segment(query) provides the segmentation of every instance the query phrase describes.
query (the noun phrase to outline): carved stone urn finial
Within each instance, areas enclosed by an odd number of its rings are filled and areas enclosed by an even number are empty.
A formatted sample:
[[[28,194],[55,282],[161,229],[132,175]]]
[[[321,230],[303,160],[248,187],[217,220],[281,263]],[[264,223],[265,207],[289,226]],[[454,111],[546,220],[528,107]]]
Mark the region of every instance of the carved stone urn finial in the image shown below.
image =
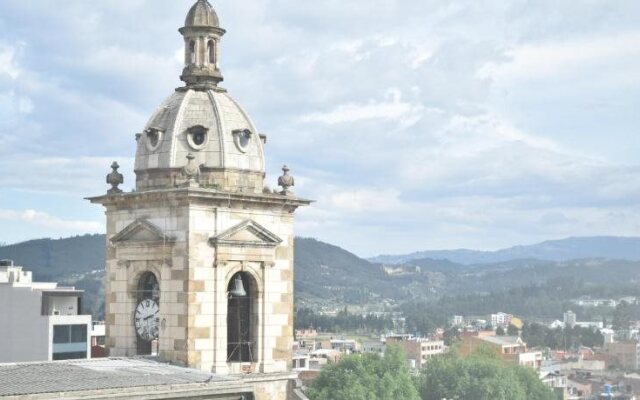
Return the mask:
[[[182,168],[181,173],[186,180],[183,185],[185,187],[200,187],[198,180],[200,173],[200,166],[195,163],[195,157],[192,153],[188,153],[186,157],[188,161],[186,165]]]
[[[278,185],[284,189],[279,193],[282,195],[294,195],[293,191],[290,191],[289,188],[294,186],[295,184],[293,176],[289,175],[290,170],[287,165],[282,166],[283,175],[278,178]]]
[[[124,179],[122,174],[118,172],[119,164],[115,161],[111,164],[112,171],[106,177],[106,183],[111,185],[113,187],[106,192],[110,194],[122,193],[122,190],[117,187],[123,183]]]

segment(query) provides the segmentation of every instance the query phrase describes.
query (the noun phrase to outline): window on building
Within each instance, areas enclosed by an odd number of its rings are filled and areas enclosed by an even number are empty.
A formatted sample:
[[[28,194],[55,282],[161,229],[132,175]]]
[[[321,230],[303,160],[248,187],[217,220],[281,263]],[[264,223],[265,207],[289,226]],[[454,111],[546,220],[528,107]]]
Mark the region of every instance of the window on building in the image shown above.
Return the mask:
[[[209,64],[215,64],[215,44],[213,40],[209,40],[207,48],[208,48],[208,52]]]
[[[196,46],[195,41],[191,41],[189,45],[189,60],[190,64],[195,64],[196,62]]]
[[[53,325],[53,338],[52,359],[55,360],[78,359],[87,358],[87,335],[88,325],[73,324],[75,325]]]
[[[87,353],[88,352],[85,351],[81,352],[76,352],[58,353],[54,353],[51,358],[55,361],[56,360],[62,360],[79,359],[83,359],[87,358]]]
[[[87,338],[87,325],[54,325],[53,330],[53,343],[56,344],[75,343],[79,343],[86,342]]]
[[[82,342],[86,342],[87,338],[87,326],[83,325],[72,325],[71,328],[71,342],[74,343]]]

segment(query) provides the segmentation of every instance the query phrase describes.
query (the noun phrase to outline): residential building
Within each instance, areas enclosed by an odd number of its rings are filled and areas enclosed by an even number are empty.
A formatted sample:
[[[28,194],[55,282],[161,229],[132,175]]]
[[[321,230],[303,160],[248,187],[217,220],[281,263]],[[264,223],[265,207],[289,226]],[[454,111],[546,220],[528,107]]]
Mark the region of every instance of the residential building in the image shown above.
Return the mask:
[[[609,357],[609,367],[618,368],[628,370],[637,370],[640,366],[640,343],[636,340],[631,340],[627,341],[615,342],[605,344],[604,351]]]
[[[567,399],[569,394],[567,380],[567,376],[562,374],[558,372],[542,372],[539,377],[541,382],[553,390],[560,398]]]
[[[593,387],[591,380],[579,377],[573,376],[568,378],[567,382],[569,395],[569,399],[583,400],[591,398]]]
[[[619,302],[613,299],[592,299],[588,297],[578,299],[571,301],[575,304],[584,307],[604,307],[615,308]]]
[[[330,348],[345,353],[351,353],[360,350],[360,345],[356,340],[350,339],[330,339]],[[323,348],[327,348],[324,345]]]
[[[4,260],[0,262],[0,314],[2,318],[0,325],[0,362],[24,362],[90,358],[91,352],[90,342],[91,316],[82,314],[82,296],[83,292],[72,287],[62,287],[52,282],[33,282],[31,271],[26,271],[20,266],[14,266],[12,261]]]
[[[563,314],[563,320],[564,326],[567,326],[573,328],[576,324],[576,314],[570,310]]]
[[[91,358],[97,358],[106,357],[105,340],[105,334],[106,330],[104,321],[92,321],[91,336]]]
[[[513,315],[501,312],[494,314],[489,315],[489,320],[491,324],[491,326],[496,327],[508,327],[513,317]]]
[[[615,336],[615,332],[613,329],[605,328],[604,328],[600,330],[600,331],[604,338],[603,345],[603,346],[609,343],[613,343],[614,341]]]
[[[367,341],[362,343],[362,351],[365,353],[375,353],[380,354],[384,353],[385,348],[385,344],[380,341]]]
[[[459,327],[464,326],[465,322],[465,320],[463,316],[459,315],[455,315],[451,318],[450,323],[450,325],[455,327]]]
[[[317,331],[316,329],[296,329],[295,332],[295,338],[299,340],[302,339],[313,339],[317,337],[318,336]]]
[[[521,365],[529,366],[539,370],[542,363],[542,353],[528,351],[526,344],[519,336],[487,336],[489,335],[478,336],[468,335],[470,336],[463,336],[459,349],[461,356],[467,356],[482,347],[492,349],[501,358],[506,361]]]
[[[437,340],[431,340],[426,338],[410,337],[402,336],[390,336],[386,338],[386,344],[396,344],[403,348],[404,351],[411,367],[417,369],[423,368],[429,359],[445,352],[445,346],[443,341]]]
[[[582,328],[601,329],[604,327],[602,322],[600,321],[576,321],[574,325]]]
[[[310,356],[308,352],[294,352],[292,360],[292,370],[297,371],[308,371],[310,367]]]

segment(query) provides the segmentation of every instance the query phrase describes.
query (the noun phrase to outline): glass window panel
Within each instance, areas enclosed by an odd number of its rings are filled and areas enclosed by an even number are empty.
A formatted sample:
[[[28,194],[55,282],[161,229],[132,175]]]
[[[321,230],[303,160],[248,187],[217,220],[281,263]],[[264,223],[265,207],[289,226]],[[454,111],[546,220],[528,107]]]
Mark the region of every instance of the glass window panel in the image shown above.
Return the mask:
[[[53,343],[69,343],[70,339],[70,325],[54,325],[53,330]]]
[[[87,338],[87,326],[85,325],[74,325],[72,326],[71,327],[71,342],[76,343],[82,342],[86,342]]]

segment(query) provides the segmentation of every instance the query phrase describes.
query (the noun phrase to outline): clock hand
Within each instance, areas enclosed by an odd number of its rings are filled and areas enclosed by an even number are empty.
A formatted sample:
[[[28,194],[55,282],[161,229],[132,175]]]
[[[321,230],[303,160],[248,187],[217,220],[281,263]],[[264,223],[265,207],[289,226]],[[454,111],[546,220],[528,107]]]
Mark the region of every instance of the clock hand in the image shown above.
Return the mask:
[[[156,311],[155,313],[148,316],[143,319],[146,320],[147,320],[153,317],[158,314],[159,311]]]

